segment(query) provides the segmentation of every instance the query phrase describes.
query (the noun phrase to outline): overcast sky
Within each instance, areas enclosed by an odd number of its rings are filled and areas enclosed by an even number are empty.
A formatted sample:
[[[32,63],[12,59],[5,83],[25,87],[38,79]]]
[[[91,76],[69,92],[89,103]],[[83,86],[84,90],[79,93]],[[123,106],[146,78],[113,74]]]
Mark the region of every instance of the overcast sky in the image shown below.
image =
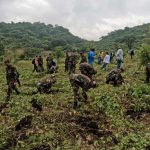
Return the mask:
[[[124,28],[126,26],[130,27],[141,24],[150,22],[150,0],[0,0],[0,21],[9,22],[13,21],[15,22],[26,21],[31,22],[35,22],[39,21],[48,24],[53,24],[53,25],[57,24],[69,29],[73,34],[89,40],[98,40],[101,36],[106,35],[111,31]]]

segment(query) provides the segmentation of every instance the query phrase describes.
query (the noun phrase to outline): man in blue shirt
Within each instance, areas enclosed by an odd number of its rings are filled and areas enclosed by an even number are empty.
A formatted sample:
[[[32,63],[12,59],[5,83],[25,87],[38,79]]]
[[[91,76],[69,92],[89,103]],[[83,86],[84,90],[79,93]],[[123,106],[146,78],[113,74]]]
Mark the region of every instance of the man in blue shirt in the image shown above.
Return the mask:
[[[88,54],[88,63],[92,65],[93,65],[94,59],[94,53],[95,49],[91,49],[89,53]]]

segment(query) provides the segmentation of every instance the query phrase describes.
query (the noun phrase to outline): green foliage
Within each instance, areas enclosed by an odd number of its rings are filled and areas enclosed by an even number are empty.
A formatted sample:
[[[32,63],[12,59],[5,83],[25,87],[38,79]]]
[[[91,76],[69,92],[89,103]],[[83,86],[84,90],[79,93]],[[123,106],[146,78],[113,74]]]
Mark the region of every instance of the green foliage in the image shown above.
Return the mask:
[[[58,60],[62,57],[63,57],[63,53],[64,55],[63,51],[63,47],[61,46],[55,48],[55,53],[54,54]]]
[[[137,26],[130,28],[126,27],[126,28],[114,31],[109,33],[108,35],[101,37],[99,41],[95,43],[96,45],[96,47],[105,48],[112,48],[114,44],[114,43],[118,43],[122,44],[123,49],[124,48],[128,48],[126,47],[126,43],[130,49],[133,46],[138,47],[142,42],[143,44],[143,39],[144,39],[149,35],[147,35],[149,31],[150,24],[145,24],[143,25]],[[128,40],[124,40],[126,36],[127,38],[128,36],[129,42]],[[129,38],[130,36],[131,38],[131,39]],[[135,43],[134,44],[134,45],[131,44]],[[136,37],[136,42],[135,40]]]
[[[137,112],[143,109],[146,110],[150,109],[150,90],[149,86],[143,85],[139,85],[141,86],[136,86],[130,87],[128,90],[128,94],[131,102],[130,106],[131,105],[130,107],[132,108]]]
[[[140,61],[141,65],[145,65],[150,62],[150,46],[146,44],[142,44],[142,46],[140,48],[139,55],[140,53],[139,57],[140,55]]]
[[[86,42],[86,41],[70,33],[69,30],[61,26],[53,26],[49,24],[50,25],[46,25],[43,23],[37,22],[33,23],[33,24],[28,22],[10,23],[2,23],[4,22],[0,23],[0,39],[4,40],[3,41],[3,45],[7,48],[6,49],[16,50],[14,49],[24,49],[28,51],[28,49],[40,49],[45,48],[43,49],[48,50],[53,49],[58,46],[62,46],[65,47],[69,45],[79,47]]]
[[[135,36],[131,35],[127,35],[129,36],[125,36],[124,39],[123,39],[119,42],[125,42],[125,43],[130,51],[133,47],[133,43],[134,44],[136,40]]]
[[[108,116],[112,117],[113,115],[117,115],[116,116],[121,113],[121,110],[118,102],[113,99],[112,96],[108,95],[108,93],[103,93],[101,96],[95,97],[95,100],[93,105],[97,108],[95,109],[99,109],[99,111],[104,113]]]

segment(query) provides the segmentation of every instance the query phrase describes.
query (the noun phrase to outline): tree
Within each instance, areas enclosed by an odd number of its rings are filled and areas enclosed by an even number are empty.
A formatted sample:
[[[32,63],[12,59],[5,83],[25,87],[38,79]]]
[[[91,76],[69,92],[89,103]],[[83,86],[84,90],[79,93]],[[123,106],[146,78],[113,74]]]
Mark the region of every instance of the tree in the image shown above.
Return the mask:
[[[58,61],[62,56],[63,58],[63,48],[60,46],[59,46],[55,48],[55,55]]]
[[[127,36],[126,36],[120,41],[123,42],[127,45],[127,46],[130,51],[133,47],[133,43],[134,44],[136,40],[135,36],[131,35]]]

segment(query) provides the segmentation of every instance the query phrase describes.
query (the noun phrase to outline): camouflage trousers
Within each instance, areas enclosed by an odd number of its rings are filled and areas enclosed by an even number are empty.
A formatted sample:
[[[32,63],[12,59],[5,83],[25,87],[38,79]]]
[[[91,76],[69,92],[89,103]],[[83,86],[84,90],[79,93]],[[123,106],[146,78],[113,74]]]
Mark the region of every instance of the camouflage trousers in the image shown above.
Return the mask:
[[[10,93],[11,94],[14,89],[18,95],[20,93],[17,88],[15,82],[9,82],[8,84],[7,97],[10,97]]]
[[[79,101],[81,101],[80,93],[79,90],[81,86],[82,90],[82,93],[83,101],[86,102],[88,98],[87,93],[86,95],[87,89],[84,88],[80,85],[81,84],[76,81],[72,80],[70,82],[73,90],[74,100],[74,108],[76,108],[78,104]]]
[[[74,64],[69,63],[68,66],[69,74],[74,73],[75,73],[76,65]]]

